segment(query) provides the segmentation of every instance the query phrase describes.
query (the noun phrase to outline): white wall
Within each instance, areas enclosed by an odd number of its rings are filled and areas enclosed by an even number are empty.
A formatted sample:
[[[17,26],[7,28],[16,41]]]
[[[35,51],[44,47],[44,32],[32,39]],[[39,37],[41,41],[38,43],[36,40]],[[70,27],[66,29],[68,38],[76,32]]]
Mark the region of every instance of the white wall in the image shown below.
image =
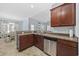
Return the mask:
[[[23,28],[22,23],[22,21],[19,21],[15,23],[16,31],[22,31],[23,30],[22,26]]]
[[[36,32],[37,29],[38,21],[32,18],[29,18],[29,28],[31,31],[31,25],[34,25],[34,29]]]
[[[49,9],[46,9],[42,11],[32,17],[30,17],[40,22],[45,22],[50,21],[50,13]]]
[[[23,19],[21,23],[22,23],[22,28],[21,26],[22,30],[23,31],[28,31],[29,29],[29,18],[24,18],[26,19]]]
[[[76,27],[75,28],[76,32],[76,36],[78,36],[79,38],[79,3],[77,3],[76,6]]]
[[[75,33],[78,38],[78,56],[79,54],[79,3],[77,3],[76,6],[76,25],[75,29],[76,33]]]

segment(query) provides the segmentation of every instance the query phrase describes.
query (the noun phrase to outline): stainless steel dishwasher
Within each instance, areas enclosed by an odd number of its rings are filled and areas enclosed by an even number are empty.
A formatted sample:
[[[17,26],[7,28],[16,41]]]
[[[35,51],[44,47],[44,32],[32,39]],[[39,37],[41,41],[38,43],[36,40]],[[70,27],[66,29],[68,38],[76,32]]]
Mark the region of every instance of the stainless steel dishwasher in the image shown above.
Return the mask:
[[[55,56],[56,56],[56,45],[57,45],[56,41],[48,40],[48,38],[45,38],[44,41],[44,52],[45,52],[50,55]]]

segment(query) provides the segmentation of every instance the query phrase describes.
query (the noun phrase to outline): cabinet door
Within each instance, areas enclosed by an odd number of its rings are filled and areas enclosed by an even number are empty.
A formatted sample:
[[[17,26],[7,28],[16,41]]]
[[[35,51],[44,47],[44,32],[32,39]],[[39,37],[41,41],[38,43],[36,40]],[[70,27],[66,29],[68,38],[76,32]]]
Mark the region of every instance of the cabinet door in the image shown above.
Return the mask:
[[[24,35],[21,36],[19,36],[19,49],[18,47],[19,51],[20,51],[28,47],[27,41],[29,40],[25,39],[28,37]]]
[[[31,35],[23,35],[19,37],[19,51],[21,51],[33,45],[33,36]]]
[[[38,44],[37,35],[34,35],[34,45],[37,47]]]
[[[42,36],[36,35],[33,37],[35,38],[34,41],[34,45],[39,48],[39,49],[44,50],[44,40]]]
[[[63,43],[59,42],[57,44],[57,55],[60,56],[77,56],[78,55],[77,52],[78,54],[77,47],[69,46],[67,43],[66,45],[67,41],[65,44],[62,42]]]
[[[39,36],[38,41],[38,45],[39,49],[44,50],[44,40],[42,36]]]
[[[56,27],[60,25],[60,18],[61,14],[60,13],[61,11],[61,7],[58,7],[52,10],[51,11],[51,26],[55,27],[54,26]]]
[[[31,33],[30,36],[29,34],[27,38],[28,42],[27,40],[28,46],[32,46],[33,44],[33,35]]]
[[[59,25],[64,26],[70,26],[75,25],[75,4],[65,4],[61,6],[62,8],[61,16],[62,14],[61,19],[60,21],[62,23]]]

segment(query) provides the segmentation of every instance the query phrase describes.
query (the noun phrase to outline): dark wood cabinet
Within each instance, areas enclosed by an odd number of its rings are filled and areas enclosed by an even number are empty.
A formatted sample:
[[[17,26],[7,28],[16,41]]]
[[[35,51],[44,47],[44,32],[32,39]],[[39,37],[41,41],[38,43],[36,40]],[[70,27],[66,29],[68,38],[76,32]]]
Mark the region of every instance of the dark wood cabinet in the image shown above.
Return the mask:
[[[42,36],[38,35],[34,35],[34,45],[40,49],[40,50],[44,50],[44,38]]]
[[[64,40],[58,40],[57,45],[57,55],[60,56],[77,56],[78,54],[78,46],[77,42],[68,41]]]
[[[21,51],[33,45],[33,35],[22,35],[20,36],[19,37],[19,49],[17,50]]]
[[[33,45],[33,35],[31,34],[29,35],[27,35],[27,39],[28,47]]]
[[[66,26],[75,26],[76,17],[74,16],[76,16],[76,12],[75,3],[66,3],[64,4],[59,6],[53,9],[51,9],[51,26],[53,27]]]
[[[33,45],[34,45],[40,49],[40,50],[44,50],[44,40],[42,36],[38,35],[28,34],[30,35],[23,35],[19,36],[19,46],[18,50],[21,51],[27,48],[32,46]]]
[[[48,50],[46,52],[50,50],[51,51],[50,53],[48,52],[48,53],[50,55],[50,54],[53,55],[54,54],[54,55],[56,54],[57,56],[77,56],[78,55],[78,43],[73,41],[65,40],[66,39],[50,38],[51,37],[41,36],[41,35],[37,35],[37,34],[19,35],[19,40],[18,41],[19,41],[19,48],[18,48],[18,51],[21,51],[25,49],[30,47],[34,45],[35,46],[40,49],[40,50],[45,51],[45,50]],[[48,40],[50,40],[50,42]],[[51,40],[53,40],[52,42]],[[52,52],[54,50],[54,52]],[[43,49],[46,48],[46,49]],[[56,41],[54,42],[54,41]],[[45,42],[47,42],[45,43]],[[51,43],[49,44],[49,43]],[[57,46],[55,47],[55,46]],[[50,49],[49,48],[50,47]],[[47,41],[46,40],[47,40]],[[56,42],[56,43],[55,42]],[[44,45],[45,44],[45,45]],[[49,50],[48,49],[49,49]],[[54,50],[55,49],[55,50]],[[55,53],[55,54],[54,53]]]
[[[61,8],[62,7],[59,7],[57,8],[52,11],[51,12],[51,26],[54,26],[52,27],[56,26],[60,26],[60,20],[61,14],[60,16]]]
[[[75,25],[75,11],[76,7],[75,9],[75,4],[66,4],[62,6],[61,5],[62,11],[61,12],[61,16],[60,20],[61,24],[59,25],[64,26],[71,26]]]

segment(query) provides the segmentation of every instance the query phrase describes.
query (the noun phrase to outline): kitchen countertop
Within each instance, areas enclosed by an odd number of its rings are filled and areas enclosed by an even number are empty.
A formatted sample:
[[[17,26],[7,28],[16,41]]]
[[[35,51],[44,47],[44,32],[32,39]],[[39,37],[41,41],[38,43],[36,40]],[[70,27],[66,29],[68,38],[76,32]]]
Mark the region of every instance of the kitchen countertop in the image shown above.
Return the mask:
[[[76,37],[71,37],[63,35],[59,35],[52,33],[54,34],[46,33],[40,33],[30,32],[26,32],[28,33],[17,34],[20,36],[21,35],[25,35],[34,34],[44,36],[52,38],[56,38],[66,40],[76,42],[78,42],[78,38]]]

